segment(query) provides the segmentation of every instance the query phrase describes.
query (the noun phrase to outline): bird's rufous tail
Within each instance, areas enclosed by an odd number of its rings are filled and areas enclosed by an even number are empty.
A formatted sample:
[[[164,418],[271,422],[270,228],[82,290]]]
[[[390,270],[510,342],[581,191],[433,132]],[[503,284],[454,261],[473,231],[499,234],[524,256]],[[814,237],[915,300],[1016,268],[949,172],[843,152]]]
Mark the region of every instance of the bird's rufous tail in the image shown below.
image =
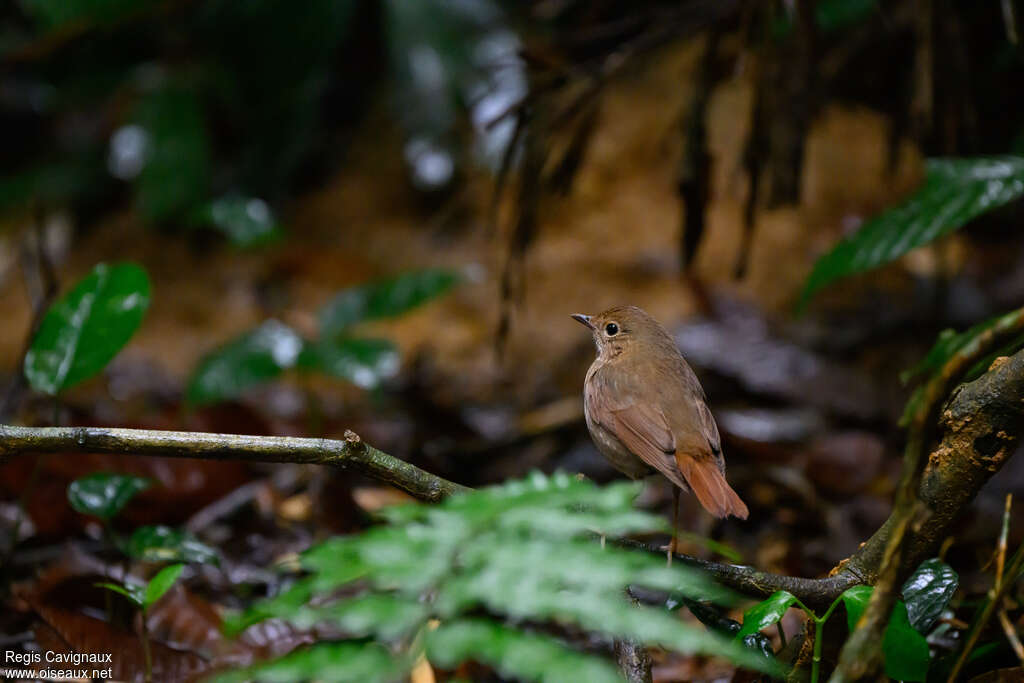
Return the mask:
[[[748,508],[728,483],[724,475],[712,459],[698,461],[691,457],[677,454],[676,460],[680,471],[690,488],[707,511],[716,517],[723,518],[732,515],[741,519],[746,519],[748,515]]]

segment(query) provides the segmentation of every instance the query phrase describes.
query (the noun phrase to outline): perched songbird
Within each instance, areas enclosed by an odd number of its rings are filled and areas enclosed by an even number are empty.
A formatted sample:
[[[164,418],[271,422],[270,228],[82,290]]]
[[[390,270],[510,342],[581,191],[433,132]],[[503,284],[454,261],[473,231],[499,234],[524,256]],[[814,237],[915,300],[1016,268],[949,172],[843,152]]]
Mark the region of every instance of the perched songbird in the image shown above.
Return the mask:
[[[672,481],[677,514],[679,490],[692,490],[704,508],[717,517],[732,515],[745,519],[749,510],[725,479],[725,463],[716,423],[706,403],[704,392],[696,376],[679,351],[672,337],[655,319],[637,306],[622,306],[591,316],[576,313],[572,317],[591,329],[597,349],[597,357],[587,372],[584,389],[585,418],[590,434],[598,449],[618,470],[635,479],[656,471]],[[675,551],[675,535],[669,552]]]

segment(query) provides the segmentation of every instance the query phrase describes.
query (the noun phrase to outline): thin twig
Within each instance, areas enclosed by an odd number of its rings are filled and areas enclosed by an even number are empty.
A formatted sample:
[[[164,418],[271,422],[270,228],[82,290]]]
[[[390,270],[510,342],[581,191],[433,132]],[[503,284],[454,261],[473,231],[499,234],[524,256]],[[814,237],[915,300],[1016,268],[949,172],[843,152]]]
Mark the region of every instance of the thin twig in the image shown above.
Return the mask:
[[[1024,665],[1024,648],[1014,626],[1007,616],[1005,609],[1000,609],[998,613],[998,617],[1001,625],[1006,636],[1019,661]]]

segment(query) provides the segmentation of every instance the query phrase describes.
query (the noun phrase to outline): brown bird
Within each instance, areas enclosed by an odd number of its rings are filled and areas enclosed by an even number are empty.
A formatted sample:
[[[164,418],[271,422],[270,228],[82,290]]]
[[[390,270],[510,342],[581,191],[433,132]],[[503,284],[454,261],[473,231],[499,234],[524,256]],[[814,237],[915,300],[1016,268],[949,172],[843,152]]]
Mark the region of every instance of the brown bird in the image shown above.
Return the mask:
[[[672,337],[655,319],[637,306],[622,306],[594,315],[572,314],[573,318],[591,329],[598,354],[585,377],[584,398],[586,423],[597,448],[618,470],[635,479],[656,471],[672,481],[676,516],[679,490],[692,490],[703,507],[714,516],[723,518],[731,514],[745,520],[748,515],[747,507],[727,482],[719,432],[698,379],[679,351]],[[676,543],[674,534],[669,552],[674,552]]]

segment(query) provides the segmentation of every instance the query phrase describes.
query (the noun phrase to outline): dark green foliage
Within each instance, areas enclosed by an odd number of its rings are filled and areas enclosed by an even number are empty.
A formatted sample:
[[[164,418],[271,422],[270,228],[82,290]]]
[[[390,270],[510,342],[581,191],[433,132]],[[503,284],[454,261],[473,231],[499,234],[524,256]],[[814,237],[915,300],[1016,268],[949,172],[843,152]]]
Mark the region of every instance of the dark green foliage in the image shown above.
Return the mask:
[[[885,212],[864,224],[856,233],[841,242],[817,261],[805,285],[801,298],[801,305],[805,305],[816,291],[839,279],[878,267],[959,228],[977,216],[1002,206],[1024,195],[1024,157],[1005,156],[968,159],[933,159],[928,161],[926,181],[916,193],[902,204]]]
[[[395,375],[399,366],[398,352],[393,343],[384,339],[347,337],[334,340],[321,341],[306,345],[299,360],[300,368],[317,371],[347,380],[362,388],[369,389],[378,386],[381,381]]]
[[[140,211],[152,221],[166,220],[198,204],[207,195],[209,180],[209,154],[206,130],[200,101],[192,91],[182,88],[167,88],[155,92],[142,99],[135,113],[135,120],[145,131],[145,162],[136,181],[137,200]]]
[[[193,212],[192,219],[195,224],[210,227],[220,232],[238,247],[251,247],[269,244],[282,238],[283,231],[266,202],[258,198],[230,196],[221,198],[203,205]]]
[[[359,536],[330,539],[303,554],[302,565],[308,574],[286,592],[226,622],[233,633],[267,617],[283,618],[304,626],[325,622],[353,637],[369,637],[385,642],[415,643],[401,658],[411,663],[424,637],[427,654],[451,666],[467,658],[491,663],[501,672],[528,680],[565,680],[568,665],[600,680],[610,680],[611,664],[600,656],[585,654],[541,630],[524,629],[520,624],[552,622],[610,637],[624,637],[682,652],[718,655],[756,670],[777,670],[775,662],[721,636],[687,624],[663,609],[634,605],[625,592],[632,585],[727,603],[733,596],[698,571],[683,567],[666,567],[662,556],[610,546],[603,548],[593,533],[615,535],[664,529],[663,520],[631,508],[637,486],[623,483],[602,488],[565,474],[533,475],[527,479],[453,497],[437,506],[411,505],[386,510],[389,525],[377,527]],[[442,622],[435,632],[428,625],[433,618]],[[342,588],[348,597],[336,597]]]
[[[97,472],[75,480],[68,487],[67,496],[72,508],[81,513],[96,516],[104,520],[109,520],[116,516],[136,494],[150,487],[150,480],[130,475]]]
[[[125,548],[128,554],[135,558],[149,562],[179,562],[216,563],[219,558],[217,550],[202,543],[186,531],[163,526],[144,526],[136,529],[129,538]]]
[[[958,587],[959,576],[953,568],[938,558],[933,558],[923,562],[904,584],[902,590],[910,624],[922,634],[927,634],[948,604]]]
[[[190,403],[200,405],[236,398],[252,387],[275,379],[289,369],[322,373],[347,380],[363,388],[375,388],[398,371],[399,359],[396,347],[389,340],[348,336],[349,329],[358,323],[401,315],[445,293],[460,280],[456,272],[442,269],[429,269],[402,274],[397,277],[343,290],[322,308],[319,316],[321,327],[319,340],[307,340],[279,321],[270,320],[208,355],[202,360],[190,379],[187,396]]]
[[[24,370],[27,380],[35,389],[53,395],[101,371],[133,335],[139,326],[150,302],[150,284],[146,271],[131,262],[114,265],[99,264],[69,292],[50,306],[25,358]]]
[[[154,4],[156,0],[21,0],[20,4],[42,31],[51,31],[70,24],[88,22],[109,23],[121,18],[148,5]]]
[[[289,327],[276,320],[269,320],[254,330],[230,342],[218,350],[204,357],[190,379],[187,391],[187,399],[191,404],[200,405],[213,403],[237,397],[248,388],[276,379],[286,370],[296,366],[305,343],[303,339]]]
[[[401,274],[396,277],[369,283],[341,291],[322,308],[319,315],[321,334],[325,337],[334,337],[360,322],[399,316],[445,293],[459,281],[459,276],[455,271],[444,269],[428,269]]]
[[[736,635],[738,639],[758,632],[780,621],[789,608],[797,601],[796,597],[787,591],[779,590],[765,600],[753,606],[744,613],[742,628]]]
[[[886,675],[895,680],[914,681],[924,681],[927,674],[930,658],[929,646],[924,636],[912,627],[908,619],[907,607],[903,601],[896,601],[883,637],[883,649]],[[852,632],[865,609],[873,591],[872,586],[856,586],[847,590],[841,597],[846,609],[848,626]]]

